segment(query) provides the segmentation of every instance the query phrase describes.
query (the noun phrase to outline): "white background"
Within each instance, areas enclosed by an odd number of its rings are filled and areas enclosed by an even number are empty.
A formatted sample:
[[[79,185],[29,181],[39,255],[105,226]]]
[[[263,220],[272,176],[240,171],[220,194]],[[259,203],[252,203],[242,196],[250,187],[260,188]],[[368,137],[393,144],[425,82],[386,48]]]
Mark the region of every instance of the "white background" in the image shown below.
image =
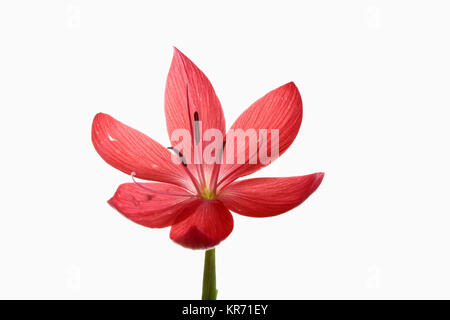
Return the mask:
[[[106,112],[169,146],[163,111],[164,84],[172,56],[172,46],[177,46],[208,75],[222,103],[228,127],[247,106],[270,90],[292,80],[298,85],[304,101],[304,120],[297,140],[279,160],[254,176],[290,176],[322,171],[326,172],[322,185],[303,205],[275,218],[255,219],[235,215],[235,231],[216,250],[219,299],[388,298],[450,298],[449,215],[449,70],[449,1],[81,1],[10,1],[0,3],[0,132],[1,136],[0,225],[0,298],[200,298],[204,252],[184,249],[169,240],[169,229],[147,229],[125,219],[106,204],[119,184],[131,179],[108,165],[97,155],[90,140],[90,126],[96,112]]]

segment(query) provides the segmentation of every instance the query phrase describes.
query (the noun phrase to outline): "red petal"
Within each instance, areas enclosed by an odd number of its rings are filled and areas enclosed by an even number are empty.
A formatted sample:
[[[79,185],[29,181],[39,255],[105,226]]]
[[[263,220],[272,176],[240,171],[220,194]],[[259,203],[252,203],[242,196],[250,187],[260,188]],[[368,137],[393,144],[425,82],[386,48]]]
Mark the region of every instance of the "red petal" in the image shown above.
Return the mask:
[[[294,83],[290,82],[270,92],[255,102],[246,110],[241,115],[232,126],[231,129],[241,129],[245,131],[249,129],[254,129],[258,135],[260,129],[266,129],[270,133],[271,129],[279,129],[279,155],[285,152],[294,140],[298,133],[301,124],[302,116],[302,103],[300,94]],[[234,157],[234,164],[226,164],[222,166],[218,181],[223,180],[222,185],[226,184],[240,177],[254,172],[267,165],[260,162],[258,156],[258,162],[254,164],[249,163],[249,157],[253,156],[249,152],[249,147],[245,143],[245,150],[236,150]],[[227,136],[225,152],[225,158],[230,145],[233,141],[228,131]],[[237,164],[238,154],[244,152],[246,164]],[[267,150],[271,150],[270,136],[269,134],[267,140],[262,142],[267,144]],[[258,136],[258,147],[261,142]],[[235,150],[238,146],[235,142]]]
[[[113,207],[129,219],[144,226],[154,228],[160,228],[170,226],[186,208],[193,206],[197,200],[183,189],[170,184],[158,183],[142,183],[146,187],[151,188],[157,191],[167,193],[186,194],[186,197],[153,193],[146,190],[133,183],[126,183],[120,185],[113,197],[107,202]]]
[[[216,246],[230,234],[233,228],[233,219],[231,214],[220,201],[214,200],[203,200],[190,216],[189,216],[183,220],[180,218],[181,222],[174,224],[171,229],[170,238],[175,242],[187,248],[194,249],[207,249]]]
[[[303,176],[279,178],[257,178],[244,180],[232,183],[219,193],[218,199],[223,202],[226,207],[232,211],[245,216],[256,217],[267,217],[277,215],[285,212],[299,205],[311,195],[318,187],[323,179],[324,173],[317,173]]]
[[[173,58],[166,83],[165,98],[165,111],[167,127],[169,138],[172,138],[172,132],[177,129],[186,129],[191,133],[191,137],[195,137],[192,131],[194,124],[194,113],[198,112],[199,121],[201,121],[202,133],[209,129],[216,129],[220,131],[225,138],[225,122],[222,108],[219,100],[210,82],[203,72],[188,58],[175,47]],[[193,150],[194,145],[191,138],[191,158],[189,163],[193,163],[193,159],[194,155]],[[183,142],[182,150],[186,157],[188,156],[187,147]],[[205,165],[205,171],[209,172],[213,165]],[[187,102],[187,91],[186,84],[188,84],[189,108]],[[176,146],[179,141],[172,141],[172,145]],[[203,143],[203,149],[209,144]]]
[[[118,121],[107,114],[100,113],[95,116],[92,126],[92,141],[96,150],[105,161],[117,169],[127,174],[136,173],[136,177],[144,179],[171,183],[187,187],[193,190],[192,182],[186,174],[181,165],[176,164],[171,160],[172,155],[167,149],[152,139],[140,132]]]

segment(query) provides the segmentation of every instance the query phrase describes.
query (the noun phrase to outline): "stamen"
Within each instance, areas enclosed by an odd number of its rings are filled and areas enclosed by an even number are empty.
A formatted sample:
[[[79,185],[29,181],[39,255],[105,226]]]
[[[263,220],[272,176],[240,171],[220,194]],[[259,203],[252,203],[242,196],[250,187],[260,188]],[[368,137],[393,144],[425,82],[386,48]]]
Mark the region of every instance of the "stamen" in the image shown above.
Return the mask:
[[[196,145],[200,141],[200,137],[199,122],[198,123],[199,117],[198,112],[194,112],[194,117],[195,123],[193,128],[193,126],[191,117],[191,113],[189,97],[189,85],[187,81],[186,83],[186,99],[188,112],[188,116],[191,135],[192,137],[192,132],[194,132],[195,140],[193,136],[192,139],[192,143],[194,147],[194,152],[197,152],[198,148],[195,148],[194,143],[194,141]],[[197,170],[197,173],[199,177],[201,185],[205,186],[205,176],[204,174],[202,165],[196,164],[195,166]],[[200,159],[201,159],[201,154],[199,155]],[[195,161],[195,154],[194,156],[194,163]]]
[[[218,187],[225,181],[233,174],[237,172],[243,168],[243,165],[237,167],[220,180],[216,188]],[[261,147],[264,142],[264,136],[260,136],[261,138],[260,144],[259,145],[256,151],[248,158],[248,163],[256,155],[257,155]],[[223,184],[222,189],[226,186],[232,182],[233,181],[228,181],[224,186]],[[247,164],[247,160],[246,162],[243,164]]]
[[[168,149],[174,151],[181,159],[183,166],[184,169],[191,179],[197,192],[200,193],[199,183],[198,181],[193,175],[188,168],[186,160],[184,156],[177,148],[173,147],[168,147]]]
[[[135,178],[134,178],[136,174],[137,173],[133,172],[131,173],[131,177],[134,183],[138,186],[147,191],[158,194],[173,196],[191,197],[193,195],[186,194],[170,193],[153,189],[143,185],[135,180]]]

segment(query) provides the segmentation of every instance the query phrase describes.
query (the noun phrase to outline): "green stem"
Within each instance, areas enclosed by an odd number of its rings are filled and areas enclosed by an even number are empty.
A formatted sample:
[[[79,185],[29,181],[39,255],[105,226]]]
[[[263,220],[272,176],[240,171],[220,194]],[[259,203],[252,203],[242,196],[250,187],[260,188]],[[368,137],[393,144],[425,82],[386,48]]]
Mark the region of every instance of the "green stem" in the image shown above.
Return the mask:
[[[203,277],[203,281],[202,300],[216,300],[217,295],[216,282],[215,258],[215,249],[211,249],[206,251],[205,250],[204,270]]]

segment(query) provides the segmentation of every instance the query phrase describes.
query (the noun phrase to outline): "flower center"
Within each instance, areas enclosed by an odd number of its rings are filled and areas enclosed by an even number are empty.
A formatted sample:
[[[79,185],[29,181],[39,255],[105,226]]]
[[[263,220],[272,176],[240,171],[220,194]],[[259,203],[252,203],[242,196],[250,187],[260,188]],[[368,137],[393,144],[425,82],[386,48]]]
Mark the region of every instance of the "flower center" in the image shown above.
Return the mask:
[[[204,199],[208,200],[212,200],[216,198],[216,194],[211,190],[207,187],[203,187],[200,192],[200,196]]]

